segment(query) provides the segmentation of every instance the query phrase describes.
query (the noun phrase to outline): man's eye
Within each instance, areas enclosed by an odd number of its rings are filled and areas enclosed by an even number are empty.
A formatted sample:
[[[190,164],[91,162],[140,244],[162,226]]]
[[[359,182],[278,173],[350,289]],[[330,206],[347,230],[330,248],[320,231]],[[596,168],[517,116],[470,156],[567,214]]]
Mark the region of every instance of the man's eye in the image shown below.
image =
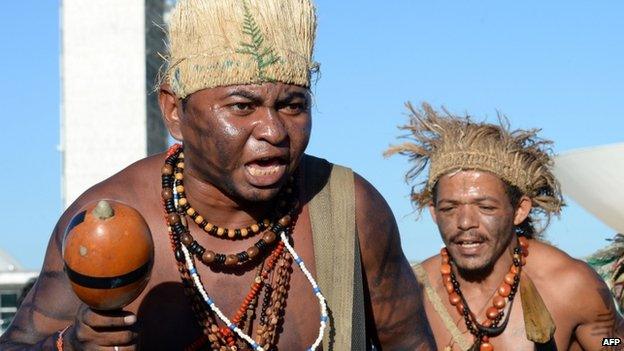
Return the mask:
[[[290,103],[285,105],[280,109],[287,113],[292,114],[297,114],[302,112],[306,110],[306,105],[302,103]]]
[[[455,208],[453,207],[440,207],[438,210],[438,211],[443,212],[449,212],[453,210]]]
[[[481,209],[487,211],[492,211],[496,209],[495,207],[489,206],[480,206]]]
[[[231,105],[230,105],[233,110],[238,111],[242,111],[247,112],[252,110],[253,108],[252,104],[248,103],[235,103]]]

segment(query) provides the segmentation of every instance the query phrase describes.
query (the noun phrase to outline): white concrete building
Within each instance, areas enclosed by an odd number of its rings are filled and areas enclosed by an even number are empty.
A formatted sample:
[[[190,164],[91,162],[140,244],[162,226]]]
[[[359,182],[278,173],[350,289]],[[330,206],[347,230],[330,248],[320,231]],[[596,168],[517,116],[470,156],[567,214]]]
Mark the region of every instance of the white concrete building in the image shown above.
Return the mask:
[[[167,146],[167,133],[161,120],[156,100],[156,94],[152,93],[161,60],[159,54],[165,51],[163,15],[174,2],[170,0],[112,0],[102,1],[62,0],[60,9],[61,21],[61,133],[62,177],[61,196],[66,207],[91,186],[121,170],[132,163],[148,155],[164,150]],[[0,249],[0,334],[6,329],[17,309],[17,303],[25,284],[37,276],[36,272],[27,271],[14,259]]]
[[[61,53],[62,109],[61,114],[62,196],[65,207],[72,203],[86,189],[147,155],[164,150],[167,145],[167,133],[161,120],[153,88],[161,60],[158,53],[164,53],[163,13],[171,1],[159,0],[111,0],[103,1],[61,0]]]

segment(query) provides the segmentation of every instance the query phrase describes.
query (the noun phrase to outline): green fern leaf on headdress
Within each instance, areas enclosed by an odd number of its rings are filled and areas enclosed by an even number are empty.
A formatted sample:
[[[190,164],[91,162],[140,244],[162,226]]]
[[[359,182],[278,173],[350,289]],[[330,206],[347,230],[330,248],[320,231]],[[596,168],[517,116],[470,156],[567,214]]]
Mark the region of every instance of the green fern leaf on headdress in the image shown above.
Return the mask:
[[[245,0],[243,1],[244,13],[243,33],[249,37],[250,41],[240,43],[241,48],[237,50],[238,53],[251,55],[255,60],[257,65],[258,75],[261,80],[265,80],[272,81],[272,79],[266,77],[265,68],[278,62],[279,58],[275,53],[273,48],[269,47],[263,47],[264,41],[264,37],[261,30],[257,24],[248,6],[248,2]]]

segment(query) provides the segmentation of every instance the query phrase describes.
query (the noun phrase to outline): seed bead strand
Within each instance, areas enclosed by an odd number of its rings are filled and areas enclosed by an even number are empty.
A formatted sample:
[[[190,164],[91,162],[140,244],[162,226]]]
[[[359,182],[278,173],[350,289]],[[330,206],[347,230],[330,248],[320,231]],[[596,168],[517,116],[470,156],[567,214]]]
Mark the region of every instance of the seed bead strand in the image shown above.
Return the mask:
[[[236,344],[231,334],[233,330],[232,325],[241,332],[237,325],[243,317],[243,313],[241,308],[231,322],[229,320],[221,318],[220,311],[218,312],[211,308],[228,327],[227,328],[223,327],[218,329],[220,335],[224,338],[227,345],[232,347]],[[261,278],[266,279],[274,266],[276,260],[280,255],[284,247],[284,243],[280,242],[272,254],[268,259],[267,269],[261,273]],[[201,290],[205,292],[191,258],[191,263],[194,270],[192,272],[190,268],[186,268],[190,274],[197,291],[206,302],[206,296]],[[261,284],[255,281],[250,291],[253,292],[254,296],[247,296],[243,303],[245,308],[246,309],[251,301],[259,291]],[[289,214],[279,221],[280,225],[288,226],[291,221]],[[181,245],[181,248],[185,255],[188,267],[188,259],[187,255],[190,255],[189,249],[185,245]],[[174,187],[174,205],[178,207],[178,198]],[[202,341],[196,340],[192,346],[200,345]],[[247,341],[247,338],[242,338]],[[216,307],[213,302],[214,307]]]
[[[243,318],[246,316],[246,313],[253,301],[257,301],[257,297],[263,285],[263,280],[267,279],[269,274],[275,266],[278,259],[284,250],[284,244],[280,242],[268,258],[265,267],[260,266],[258,273],[252,284],[249,292],[233,318],[232,323],[240,328],[242,327]],[[231,347],[236,345],[236,343],[229,328],[223,327],[218,329],[221,335],[226,341],[227,345]],[[197,345],[202,346],[201,340],[206,338],[202,336],[191,345],[193,350],[198,349]]]
[[[173,177],[175,180],[176,188],[179,194],[179,206],[202,230],[211,235],[223,238],[236,239],[245,238],[250,235],[254,235],[261,232],[269,226],[271,222],[268,218],[251,225],[244,228],[226,228],[218,226],[207,221],[205,219],[197,210],[192,207],[184,191],[183,181],[184,177],[183,173],[184,165],[184,156],[182,152],[178,156],[178,161],[173,172]]]
[[[165,164],[162,169],[162,195],[163,207],[165,211],[164,219],[167,226],[172,249],[175,254],[176,262],[183,285],[185,294],[191,301],[191,306],[196,318],[197,323],[203,331],[204,338],[197,341],[186,349],[190,351],[196,350],[204,344],[206,340],[210,341],[212,349],[220,349],[219,342],[218,329],[212,318],[203,307],[203,299],[195,293],[192,280],[185,267],[181,247],[180,238],[174,231],[168,219],[169,215],[175,212],[177,203],[174,202],[173,189],[173,180],[169,177],[173,172],[173,167],[176,163],[179,155],[182,151],[181,144],[175,144],[168,149],[166,157]]]
[[[240,327],[239,323],[243,316],[244,312],[248,307],[249,302],[256,297],[262,286],[259,282],[259,278],[267,279],[269,274],[277,264],[278,270],[287,270],[289,268],[281,261],[290,259],[290,254],[286,253],[286,257],[278,261],[278,258],[283,256],[284,242],[280,242],[272,254],[267,260],[266,267],[253,282],[250,294],[253,292],[254,297],[248,295],[243,304],[239,309],[237,314],[232,320],[230,324]],[[279,317],[280,312],[284,305],[285,293],[281,293],[279,289],[273,290],[280,293],[275,295],[273,298],[281,304],[276,308],[273,306],[268,308],[275,314],[275,318]],[[217,330],[225,340],[227,345],[231,347],[235,346],[236,342],[232,336],[232,330],[222,327]],[[275,328],[266,332],[263,348],[267,350],[271,347],[271,342],[275,335]],[[186,349],[189,350],[197,350],[205,341],[205,336],[202,336]],[[282,277],[280,282],[286,282],[287,278]],[[194,283],[198,284],[196,278],[193,277]],[[197,290],[201,293],[199,287],[196,285]],[[188,249],[182,249],[188,253]],[[198,283],[201,284],[201,279]],[[278,323],[273,323],[274,326]]]
[[[179,195],[184,189],[181,175],[174,178],[173,174],[178,168],[173,169],[175,165],[183,167],[183,163],[178,160],[184,156],[181,144],[175,144],[169,150],[162,171],[162,197],[167,215],[166,219],[168,224],[173,230],[172,244],[177,262],[184,262],[180,248],[180,243],[186,245],[190,252],[206,265],[222,265],[231,267],[243,265],[254,260],[271,245],[276,241],[278,232],[289,225],[291,220],[298,212],[299,203],[290,184],[293,180],[292,176],[284,192],[292,198],[290,205],[291,209],[274,224],[267,220],[263,220],[263,228],[270,227],[255,244],[244,251],[234,254],[223,254],[207,250],[194,239],[189,230],[188,226],[183,219],[188,213],[181,208],[184,198]],[[280,207],[285,208],[288,202],[284,199],[278,201]],[[194,222],[198,222],[196,217]]]
[[[178,156],[183,155],[181,145],[175,145],[168,151],[166,163],[163,169],[163,205],[165,209],[167,223],[170,228],[170,237],[183,282],[187,281],[195,286],[196,293],[192,294],[198,297],[226,324],[230,331],[235,333],[255,350],[265,350],[226,317],[216,305],[205,290],[195,267],[190,250],[199,251],[203,249],[197,245],[190,245],[187,249],[186,243],[182,242],[181,237],[184,232],[179,230],[182,225],[186,226],[183,212],[179,214],[179,222],[171,223],[172,214],[177,214],[176,207],[179,207],[179,200],[183,198],[175,191],[185,189],[175,182],[182,180],[180,176],[175,180],[170,175],[170,170],[177,161]],[[302,261],[288,242],[286,236],[291,218],[296,216],[298,208],[298,203],[294,195],[293,209],[274,226],[268,235],[272,234],[274,238],[280,233],[281,241],[297,262],[311,284],[321,307],[321,325],[319,329],[319,336],[313,345],[307,350],[314,350],[319,346],[328,320],[326,303],[316,283]],[[232,350],[236,350],[236,346],[232,346],[231,338],[227,338],[227,333],[221,333],[217,325],[209,321],[209,313],[203,312],[206,317],[204,323],[212,349],[225,350],[225,346],[220,347],[217,343],[219,335],[226,336],[226,343],[230,345]],[[283,296],[279,298],[279,294],[270,294],[277,298],[283,308]],[[183,163],[177,162],[178,167],[183,169]],[[197,347],[201,347],[202,341],[198,340]],[[291,195],[292,189],[288,188],[286,192]],[[279,206],[284,207],[283,199]],[[269,307],[272,311],[276,311],[274,307]],[[267,349],[271,347],[267,342]],[[182,262],[187,263],[185,268]],[[188,276],[188,281],[183,277]]]
[[[286,251],[280,258],[277,268],[270,279],[266,282],[267,290],[265,293],[264,300],[260,315],[260,322],[256,330],[256,342],[264,348],[269,350],[271,343],[277,345],[278,341],[276,332],[279,327],[280,322],[283,322],[285,303],[288,293],[288,289],[291,273],[292,255]],[[292,234],[292,230],[296,225],[298,216],[294,216],[287,232],[288,236]],[[283,241],[279,243],[285,245]]]
[[[173,228],[175,237],[204,264],[209,265],[239,266],[251,261],[260,256],[260,254],[276,241],[277,237],[276,233],[290,225],[293,216],[296,216],[299,206],[298,202],[296,198],[291,202],[292,209],[276,223],[272,225],[255,244],[246,250],[235,254],[227,254],[215,253],[211,250],[207,250],[194,239],[189,230],[187,225],[184,220],[184,213],[178,213],[172,212],[167,215],[168,224]],[[174,187],[172,191],[172,200],[173,211],[178,208],[179,200],[178,187]]]
[[[197,290],[203,298],[205,302],[208,306],[230,330],[246,341],[255,351],[264,351],[264,349],[260,346],[250,337],[229,320],[225,314],[220,310],[209,296],[202,284],[193,262],[192,257],[188,250],[185,246],[182,246],[182,250],[184,254],[188,270]]]
[[[252,284],[246,297],[241,304],[233,320],[239,327],[239,328],[243,329],[246,322],[249,322],[249,327],[251,327],[252,316],[255,311],[260,293],[264,287],[264,284],[262,280],[262,273],[264,269],[264,261],[258,269]]]
[[[248,307],[252,300],[257,297],[258,294],[263,285],[263,279],[265,279],[273,269],[277,260],[281,255],[284,249],[283,243],[279,243],[278,245],[271,255],[267,260],[266,269],[257,277],[255,279],[249,292],[235,316],[232,320],[232,323],[240,327],[240,323],[242,319],[245,315]],[[229,343],[230,346],[234,346],[235,343],[233,339]],[[226,335],[230,333],[225,332]]]
[[[327,309],[326,300],[324,296],[323,296],[317,283],[306,267],[305,264],[288,241],[286,234],[283,230],[280,234],[281,239],[297,264],[308,280],[312,287],[314,293],[318,300],[320,308],[320,323],[318,336],[312,345],[306,350],[309,351],[316,350],[320,345],[322,341],[325,329],[329,320]]]
[[[273,282],[268,282],[267,286],[275,285],[275,288],[268,291],[265,296],[264,317],[261,318],[260,324],[256,330],[256,342],[264,348],[269,349],[271,344],[277,344],[277,335],[276,331],[280,322],[283,322],[283,313],[287,296],[287,289],[290,278],[290,267],[292,260],[290,253],[286,252],[280,257],[277,267],[274,273]]]
[[[195,293],[191,277],[183,262],[176,260],[177,265],[184,288],[185,295],[192,301],[191,306],[196,318],[195,318],[203,332],[201,337],[185,348],[185,351],[194,351],[198,350],[207,342],[209,342],[213,350],[220,349],[218,328],[203,306],[203,301],[199,295]],[[165,211],[165,223],[167,224],[173,251],[176,253],[181,252],[179,235],[175,235],[170,220],[170,214],[167,208],[166,204],[164,204]],[[169,150],[166,164],[174,164],[181,153],[182,149],[180,144],[174,144]],[[179,198],[176,194],[175,187],[169,185],[172,189],[172,195],[170,200],[176,210],[179,206]],[[180,217],[181,225],[186,225],[184,217]],[[163,167],[163,187],[165,187],[164,180],[165,172]],[[163,203],[168,200],[163,199]]]
[[[262,351],[265,349],[259,345],[250,337],[227,318],[225,315],[216,305],[205,290],[194,265],[191,255],[185,246],[181,246],[183,251],[187,266],[189,272],[197,290],[201,295],[208,306],[230,330],[246,341],[255,351]],[[329,319],[325,299],[321,293],[317,283],[305,266],[304,262],[297,254],[293,247],[288,242],[288,238],[283,230],[280,235],[284,245],[293,257],[294,260],[302,271],[310,283],[319,302],[321,313],[319,334],[314,343],[306,350],[310,351],[315,350],[319,347],[322,341],[327,323]]]
[[[179,233],[175,233],[169,220],[171,213],[175,213],[178,204],[179,196],[173,196],[176,190],[172,179],[167,179],[167,174],[175,163],[182,150],[181,145],[177,144],[169,148],[163,171],[163,207],[165,210],[165,221],[168,227],[169,234],[173,251],[176,253],[176,261],[182,282],[183,282],[185,294],[191,299],[191,306],[196,317],[197,322],[204,332],[202,336],[185,349],[189,351],[194,351],[200,349],[208,340],[212,350],[223,351],[229,341],[226,335],[222,333],[212,317],[203,306],[205,305],[205,301],[201,295],[197,293],[193,287],[194,281],[189,272],[185,267],[182,247],[180,239]],[[186,226],[185,217],[180,217],[180,224]],[[233,351],[237,348],[228,348]]]
[[[184,350],[186,351],[198,351],[208,340],[212,343],[217,342],[219,338],[224,339],[225,344],[230,347],[231,350],[235,350],[236,341],[234,339],[231,331],[226,327],[219,328],[216,324],[212,323],[207,326],[207,331]],[[264,262],[259,268],[249,293],[239,309],[237,314],[233,321],[236,324],[241,328],[242,328],[246,319],[252,320],[248,312],[247,316],[242,315],[240,311],[247,311],[251,310],[252,314],[257,303],[258,297],[258,291],[263,287],[260,284],[259,288],[254,287],[262,275],[264,265]],[[222,345],[217,344],[212,346],[214,350],[221,350]],[[193,296],[198,296],[194,292]]]
[[[220,350],[222,345],[218,341],[224,337],[220,333],[219,329],[212,317],[207,313],[205,308],[203,308],[204,302],[202,298],[194,291],[192,278],[186,268],[183,264],[177,263],[180,265],[179,270],[180,276],[183,283],[185,294],[191,301],[191,306],[197,321],[200,327],[203,331],[203,335],[185,349],[187,351],[195,351],[201,348],[206,342],[210,342],[212,350]]]
[[[260,311],[260,318],[258,327],[256,329],[256,342],[265,349],[272,350],[271,345],[275,345],[278,343],[277,332],[280,323],[283,323],[283,319],[291,273],[292,255],[285,250],[277,262],[277,266],[271,277],[264,275],[266,288],[263,304]],[[294,215],[291,222],[290,226],[286,228],[287,235],[291,235],[298,219],[298,215]],[[285,246],[284,242],[280,242],[280,245]]]

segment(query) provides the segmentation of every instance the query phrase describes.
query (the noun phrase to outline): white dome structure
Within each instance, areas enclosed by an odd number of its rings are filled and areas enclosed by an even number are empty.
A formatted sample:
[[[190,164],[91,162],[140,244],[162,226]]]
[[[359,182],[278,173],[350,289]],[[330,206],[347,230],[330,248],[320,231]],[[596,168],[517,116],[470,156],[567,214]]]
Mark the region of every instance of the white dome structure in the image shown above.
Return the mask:
[[[1,249],[0,250],[0,272],[8,272],[19,271],[23,270],[22,266],[12,257],[6,253],[6,252]]]
[[[555,173],[562,186],[562,191],[605,224],[620,233],[624,233],[624,142],[615,144],[570,151],[557,156],[555,160]]]
[[[37,276],[36,272],[29,271],[25,270],[21,264],[2,249],[0,249],[0,293],[4,290],[11,289],[17,286],[19,289],[32,278]]]

